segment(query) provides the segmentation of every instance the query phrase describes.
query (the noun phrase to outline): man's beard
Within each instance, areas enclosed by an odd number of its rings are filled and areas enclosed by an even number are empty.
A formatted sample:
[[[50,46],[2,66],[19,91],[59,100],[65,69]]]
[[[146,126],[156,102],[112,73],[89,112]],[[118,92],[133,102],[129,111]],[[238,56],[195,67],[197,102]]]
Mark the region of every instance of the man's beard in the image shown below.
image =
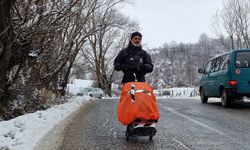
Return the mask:
[[[133,46],[138,47],[142,46],[140,45],[142,44],[138,44],[131,42]]]

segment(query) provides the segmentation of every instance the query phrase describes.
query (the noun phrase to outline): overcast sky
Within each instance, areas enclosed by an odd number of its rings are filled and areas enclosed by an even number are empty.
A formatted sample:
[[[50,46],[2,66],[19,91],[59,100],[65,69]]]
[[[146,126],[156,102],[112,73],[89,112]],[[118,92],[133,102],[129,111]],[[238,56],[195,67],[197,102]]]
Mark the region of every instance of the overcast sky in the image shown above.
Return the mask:
[[[134,0],[135,4],[131,6],[132,5],[125,6],[122,10],[125,14],[129,16],[138,22],[142,30],[141,31],[143,35],[143,43],[147,45],[148,48],[153,48],[162,46],[165,43],[169,43],[174,40],[178,43],[183,42],[185,43],[190,42],[197,42],[201,33],[207,33],[210,37],[214,36],[210,29],[211,19],[212,16],[217,10],[222,8],[223,0]]]

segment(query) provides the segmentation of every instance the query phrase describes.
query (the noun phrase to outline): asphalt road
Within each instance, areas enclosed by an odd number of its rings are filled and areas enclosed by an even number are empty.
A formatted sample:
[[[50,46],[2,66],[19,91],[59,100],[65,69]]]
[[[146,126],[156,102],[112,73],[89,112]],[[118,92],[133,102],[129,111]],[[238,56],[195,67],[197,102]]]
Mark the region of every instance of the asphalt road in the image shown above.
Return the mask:
[[[79,114],[75,115],[64,131],[64,138],[61,147],[58,149],[67,150],[87,150],[91,149],[98,150],[120,149],[121,150],[158,149],[162,150],[171,149],[190,150],[188,149],[209,150],[219,149],[224,150],[245,150],[250,149],[250,105],[238,105],[229,109],[223,108],[219,102],[208,102],[208,104],[201,104],[198,99],[157,99],[160,110],[160,120],[156,126],[157,130],[156,136],[153,137],[153,141],[148,140],[148,137],[138,137],[130,138],[128,142],[125,139],[125,133],[126,127],[119,123],[116,116],[117,105],[119,100],[117,99],[103,99],[101,100],[95,100],[84,106]]]

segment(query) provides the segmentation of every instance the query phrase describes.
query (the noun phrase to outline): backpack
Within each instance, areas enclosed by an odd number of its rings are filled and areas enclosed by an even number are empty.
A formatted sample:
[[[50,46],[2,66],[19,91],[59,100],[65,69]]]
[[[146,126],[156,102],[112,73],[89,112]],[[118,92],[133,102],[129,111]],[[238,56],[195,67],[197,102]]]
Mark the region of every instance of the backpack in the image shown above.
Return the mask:
[[[159,118],[159,110],[157,105],[155,96],[153,92],[153,88],[148,84],[143,82],[129,82],[125,84],[124,84],[121,95],[119,105],[118,103],[117,113],[118,119],[122,124],[127,125],[133,122],[137,119],[144,120],[142,121],[154,120],[158,120]]]

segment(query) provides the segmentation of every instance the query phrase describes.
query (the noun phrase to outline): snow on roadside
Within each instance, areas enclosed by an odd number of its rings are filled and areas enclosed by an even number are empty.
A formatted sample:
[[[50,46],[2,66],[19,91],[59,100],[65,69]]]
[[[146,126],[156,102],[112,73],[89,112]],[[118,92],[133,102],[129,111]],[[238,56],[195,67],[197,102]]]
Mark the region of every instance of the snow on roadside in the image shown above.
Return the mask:
[[[40,140],[51,130],[63,120],[68,116],[78,109],[89,100],[88,96],[84,97],[75,97],[69,100],[67,103],[59,105],[54,106],[48,109],[43,111],[39,111],[21,116],[18,117],[8,121],[4,121],[0,122],[0,150],[32,150],[39,141]]]
[[[172,87],[174,88],[162,89],[158,89],[154,90],[155,95],[159,97],[168,97],[181,98],[198,97],[199,95],[198,88],[186,87]]]
[[[168,89],[170,92],[170,97],[194,97],[198,95],[198,90],[195,88],[181,88],[175,87],[177,88],[172,88]]]

